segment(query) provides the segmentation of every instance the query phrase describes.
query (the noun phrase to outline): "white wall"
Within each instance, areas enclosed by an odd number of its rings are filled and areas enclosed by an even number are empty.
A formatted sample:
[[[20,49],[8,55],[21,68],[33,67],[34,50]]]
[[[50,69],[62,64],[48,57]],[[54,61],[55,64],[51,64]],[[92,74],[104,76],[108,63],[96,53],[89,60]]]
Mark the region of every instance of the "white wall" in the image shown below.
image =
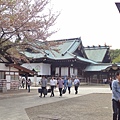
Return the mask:
[[[42,75],[51,75],[51,65],[49,64],[43,64],[42,67]]]
[[[70,68],[70,76],[72,77],[74,75],[73,70],[73,68]]]
[[[74,74],[77,75],[78,71],[75,67]]]
[[[30,78],[32,83],[38,85],[39,85],[39,81],[41,81],[42,77],[35,77],[37,78],[36,81],[34,77],[27,77]]]
[[[33,70],[33,69],[38,72],[38,75],[51,75],[51,65],[50,64],[38,63],[26,63],[22,65],[24,67],[28,69]]]
[[[55,75],[58,75],[59,77],[59,67],[56,67],[55,70]]]
[[[10,67],[6,67],[4,63],[0,63],[0,70],[7,71],[9,71],[9,68],[11,72],[12,71],[20,71],[17,69],[12,67],[8,68]]]
[[[68,76],[68,67],[61,67],[61,76]]]

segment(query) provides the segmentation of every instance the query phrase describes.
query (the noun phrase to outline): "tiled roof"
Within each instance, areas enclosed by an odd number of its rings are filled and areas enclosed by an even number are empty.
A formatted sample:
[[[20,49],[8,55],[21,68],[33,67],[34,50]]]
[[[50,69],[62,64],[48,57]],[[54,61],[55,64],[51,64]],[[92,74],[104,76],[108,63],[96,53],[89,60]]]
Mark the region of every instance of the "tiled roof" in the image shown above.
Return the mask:
[[[67,54],[67,50],[68,51],[71,53],[73,53],[78,47],[81,42],[81,39],[79,38],[76,38],[68,40],[63,40],[62,44],[60,44],[54,47],[51,48],[55,49],[54,48],[59,50],[59,52],[53,51],[48,51],[52,53],[52,57],[53,56],[56,58],[63,58],[67,57],[65,58],[69,57],[69,54]],[[57,40],[56,42],[58,42]],[[47,50],[46,52],[48,52]]]
[[[91,60],[78,56],[77,57],[78,59],[85,62],[93,64],[97,64],[95,61]]]
[[[37,58],[44,57],[44,55],[47,55],[47,57],[55,58],[59,58],[60,56],[60,58],[64,56],[66,56],[67,51],[70,51],[72,53],[75,51],[81,42],[81,39],[79,38],[75,38],[73,39],[61,40],[51,41],[49,42],[54,42],[55,44],[55,42],[59,44],[55,46],[52,46],[52,48],[48,50],[44,50],[40,49],[40,50],[36,48],[35,49],[39,52],[36,53],[26,52],[22,53],[24,54],[28,57]],[[51,49],[55,49],[60,50],[58,52]],[[42,44],[40,41],[41,46],[44,45],[44,41]]]
[[[99,63],[97,64],[92,64],[86,67],[84,71],[99,71],[106,70],[112,67],[113,66],[115,65],[111,63]],[[120,67],[120,63],[118,63],[114,64],[118,67]]]
[[[99,71],[104,70],[109,67],[112,66],[112,63],[102,63],[100,64],[92,64],[86,67],[84,71]]]
[[[72,38],[74,39],[60,40],[53,41],[57,43],[58,42],[59,42],[61,43],[56,46],[55,47],[54,45],[51,50],[47,50],[43,51],[41,50],[37,53],[24,52],[23,54],[29,58],[33,58],[33,59],[37,58],[41,58],[45,56],[46,54],[46,58],[47,57],[51,59],[57,60],[72,59],[77,55],[72,54],[74,53],[74,52],[79,46],[81,42],[81,39],[79,38]],[[77,59],[82,61],[90,63],[95,63],[93,64],[97,63],[93,61],[79,56],[77,56]],[[53,50],[52,49],[56,49],[60,50],[58,52]]]
[[[93,60],[97,62],[102,62],[104,58],[107,51],[108,47],[93,47],[91,48],[87,47],[89,48],[84,48],[85,50],[86,56],[87,54],[88,59]]]

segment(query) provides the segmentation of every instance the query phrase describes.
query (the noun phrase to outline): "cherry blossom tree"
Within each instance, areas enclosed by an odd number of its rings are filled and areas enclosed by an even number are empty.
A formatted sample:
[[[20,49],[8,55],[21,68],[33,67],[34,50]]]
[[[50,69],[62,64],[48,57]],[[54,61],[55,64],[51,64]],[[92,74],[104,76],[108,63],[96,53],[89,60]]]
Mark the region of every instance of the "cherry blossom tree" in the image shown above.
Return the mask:
[[[55,23],[59,15],[59,12],[54,13],[50,7],[49,9],[49,6],[50,0],[0,0],[0,50],[1,56],[7,57],[6,56],[10,57],[17,58],[21,59],[19,52],[17,50],[25,51],[26,48],[32,48],[43,49],[51,46],[52,45],[42,46],[40,44],[40,42],[47,41],[48,36],[49,37],[57,31],[50,31],[50,29]]]

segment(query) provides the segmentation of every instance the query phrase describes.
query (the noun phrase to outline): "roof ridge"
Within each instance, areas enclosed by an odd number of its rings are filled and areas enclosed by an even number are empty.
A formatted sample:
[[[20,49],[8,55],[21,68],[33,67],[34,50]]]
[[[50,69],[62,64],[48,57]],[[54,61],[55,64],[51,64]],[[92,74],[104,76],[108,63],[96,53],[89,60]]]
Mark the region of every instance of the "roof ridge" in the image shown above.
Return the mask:
[[[102,45],[96,46],[92,45],[94,46],[90,46],[84,47],[86,50],[89,49],[87,50],[92,49],[90,50],[94,49],[92,50],[101,49],[107,49],[111,47],[109,46],[105,46],[107,45],[101,46]]]
[[[65,39],[53,40],[49,40],[49,42],[53,42],[60,41],[66,41],[75,40],[79,40],[80,42],[81,38],[82,37],[77,37],[79,38],[73,38]]]
[[[69,51],[71,47],[75,44],[76,41],[73,41],[69,47],[62,55],[63,57],[67,52],[68,51]]]

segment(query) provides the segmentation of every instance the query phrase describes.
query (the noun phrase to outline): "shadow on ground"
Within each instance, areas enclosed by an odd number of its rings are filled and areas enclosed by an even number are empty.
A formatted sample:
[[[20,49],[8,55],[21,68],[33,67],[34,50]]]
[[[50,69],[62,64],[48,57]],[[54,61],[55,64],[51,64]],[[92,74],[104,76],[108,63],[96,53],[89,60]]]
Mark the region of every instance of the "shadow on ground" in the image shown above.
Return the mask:
[[[112,115],[111,98],[111,94],[107,93],[103,94],[102,93],[100,94],[91,94],[78,97],[68,99],[52,103],[46,104],[25,109],[28,116],[29,116],[30,120],[112,120]],[[60,99],[59,97],[58,99]]]

